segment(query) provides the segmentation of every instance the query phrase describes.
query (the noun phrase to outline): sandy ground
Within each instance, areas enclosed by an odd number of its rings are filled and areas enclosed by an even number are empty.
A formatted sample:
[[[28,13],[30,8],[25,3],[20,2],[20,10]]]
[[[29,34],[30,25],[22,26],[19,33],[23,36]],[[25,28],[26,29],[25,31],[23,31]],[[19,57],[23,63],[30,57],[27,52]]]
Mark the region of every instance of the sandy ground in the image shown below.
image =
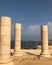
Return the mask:
[[[21,49],[20,52],[22,56],[16,56],[18,57],[13,56],[14,58],[13,63],[14,61],[14,65],[52,65],[52,46],[49,46],[49,51],[51,55],[51,57],[49,58],[41,58],[43,57],[39,58],[39,57],[41,50],[41,46],[38,46],[38,49]],[[14,53],[14,49],[11,49],[11,53],[13,54]]]
[[[20,50],[23,55],[30,54],[32,54],[39,55],[41,51],[41,46],[38,46],[38,49],[22,49]],[[52,53],[52,46],[49,46],[49,51],[51,55]],[[14,53],[14,49],[11,49],[11,53]]]

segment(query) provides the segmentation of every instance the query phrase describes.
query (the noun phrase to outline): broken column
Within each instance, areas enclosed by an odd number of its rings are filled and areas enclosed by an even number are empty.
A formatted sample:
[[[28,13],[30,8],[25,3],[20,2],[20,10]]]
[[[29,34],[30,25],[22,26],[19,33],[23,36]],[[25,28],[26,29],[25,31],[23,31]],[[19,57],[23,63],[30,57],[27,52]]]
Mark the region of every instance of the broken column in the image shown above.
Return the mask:
[[[44,57],[50,57],[50,54],[48,48],[48,26],[47,25],[43,25],[42,27],[41,25],[41,44],[42,42],[41,49],[41,56]]]
[[[14,35],[15,37],[15,44],[14,55],[17,56],[21,56],[20,49],[21,51],[21,24],[20,23],[16,23],[15,26],[14,30],[15,29]]]
[[[0,64],[5,63],[6,63],[12,60],[12,58],[10,56],[10,47],[11,43],[10,45],[11,39],[11,18],[6,16],[2,16],[1,18],[0,16]]]

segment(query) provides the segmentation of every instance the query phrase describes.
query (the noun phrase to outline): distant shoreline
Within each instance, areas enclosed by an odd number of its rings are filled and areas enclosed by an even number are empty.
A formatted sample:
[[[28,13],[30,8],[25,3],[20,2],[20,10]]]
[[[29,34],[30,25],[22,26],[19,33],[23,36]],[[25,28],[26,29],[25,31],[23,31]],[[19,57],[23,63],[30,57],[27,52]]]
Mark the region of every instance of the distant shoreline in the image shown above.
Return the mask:
[[[24,48],[33,49],[37,46],[41,45],[41,42],[39,41],[21,41],[21,48],[24,49]],[[11,41],[11,48],[14,48],[14,41]],[[52,44],[52,42],[49,42],[49,46],[51,46]]]

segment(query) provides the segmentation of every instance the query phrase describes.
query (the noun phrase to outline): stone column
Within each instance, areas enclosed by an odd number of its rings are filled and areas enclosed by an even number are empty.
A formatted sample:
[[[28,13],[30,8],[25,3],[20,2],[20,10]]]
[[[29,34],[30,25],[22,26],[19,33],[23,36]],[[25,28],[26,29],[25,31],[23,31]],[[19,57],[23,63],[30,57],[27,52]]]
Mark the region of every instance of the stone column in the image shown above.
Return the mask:
[[[20,23],[16,23],[15,26],[14,30],[15,29],[14,35],[15,39],[14,42],[15,40],[15,44],[14,55],[17,56],[21,56],[20,49],[21,51],[21,24]]]
[[[12,60],[12,58],[10,56],[10,47],[11,43],[10,45],[11,37],[11,18],[6,16],[2,16],[1,18],[0,16],[0,64],[5,63],[6,63]]]
[[[41,44],[42,42],[41,49],[41,56],[46,57],[50,57],[50,54],[48,48],[48,26],[47,25],[43,25],[42,27],[41,25]]]

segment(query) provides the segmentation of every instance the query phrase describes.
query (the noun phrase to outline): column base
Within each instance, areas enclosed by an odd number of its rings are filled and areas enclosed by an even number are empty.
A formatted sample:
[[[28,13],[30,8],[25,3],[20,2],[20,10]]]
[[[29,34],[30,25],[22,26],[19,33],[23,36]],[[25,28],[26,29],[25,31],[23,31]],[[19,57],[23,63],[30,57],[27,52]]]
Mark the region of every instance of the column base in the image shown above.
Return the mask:
[[[14,65],[13,61],[6,63],[4,63],[0,64],[1,65]]]
[[[51,57],[51,55],[47,54],[43,54],[39,56],[43,57]]]
[[[9,63],[13,61],[13,57],[11,57],[7,60],[3,61],[2,62],[0,58],[0,65],[3,65]]]
[[[16,56],[22,56],[23,55],[22,51],[17,51],[16,53],[15,51],[13,55]]]
[[[40,57],[50,57],[52,56],[48,53],[42,53],[41,52]]]

